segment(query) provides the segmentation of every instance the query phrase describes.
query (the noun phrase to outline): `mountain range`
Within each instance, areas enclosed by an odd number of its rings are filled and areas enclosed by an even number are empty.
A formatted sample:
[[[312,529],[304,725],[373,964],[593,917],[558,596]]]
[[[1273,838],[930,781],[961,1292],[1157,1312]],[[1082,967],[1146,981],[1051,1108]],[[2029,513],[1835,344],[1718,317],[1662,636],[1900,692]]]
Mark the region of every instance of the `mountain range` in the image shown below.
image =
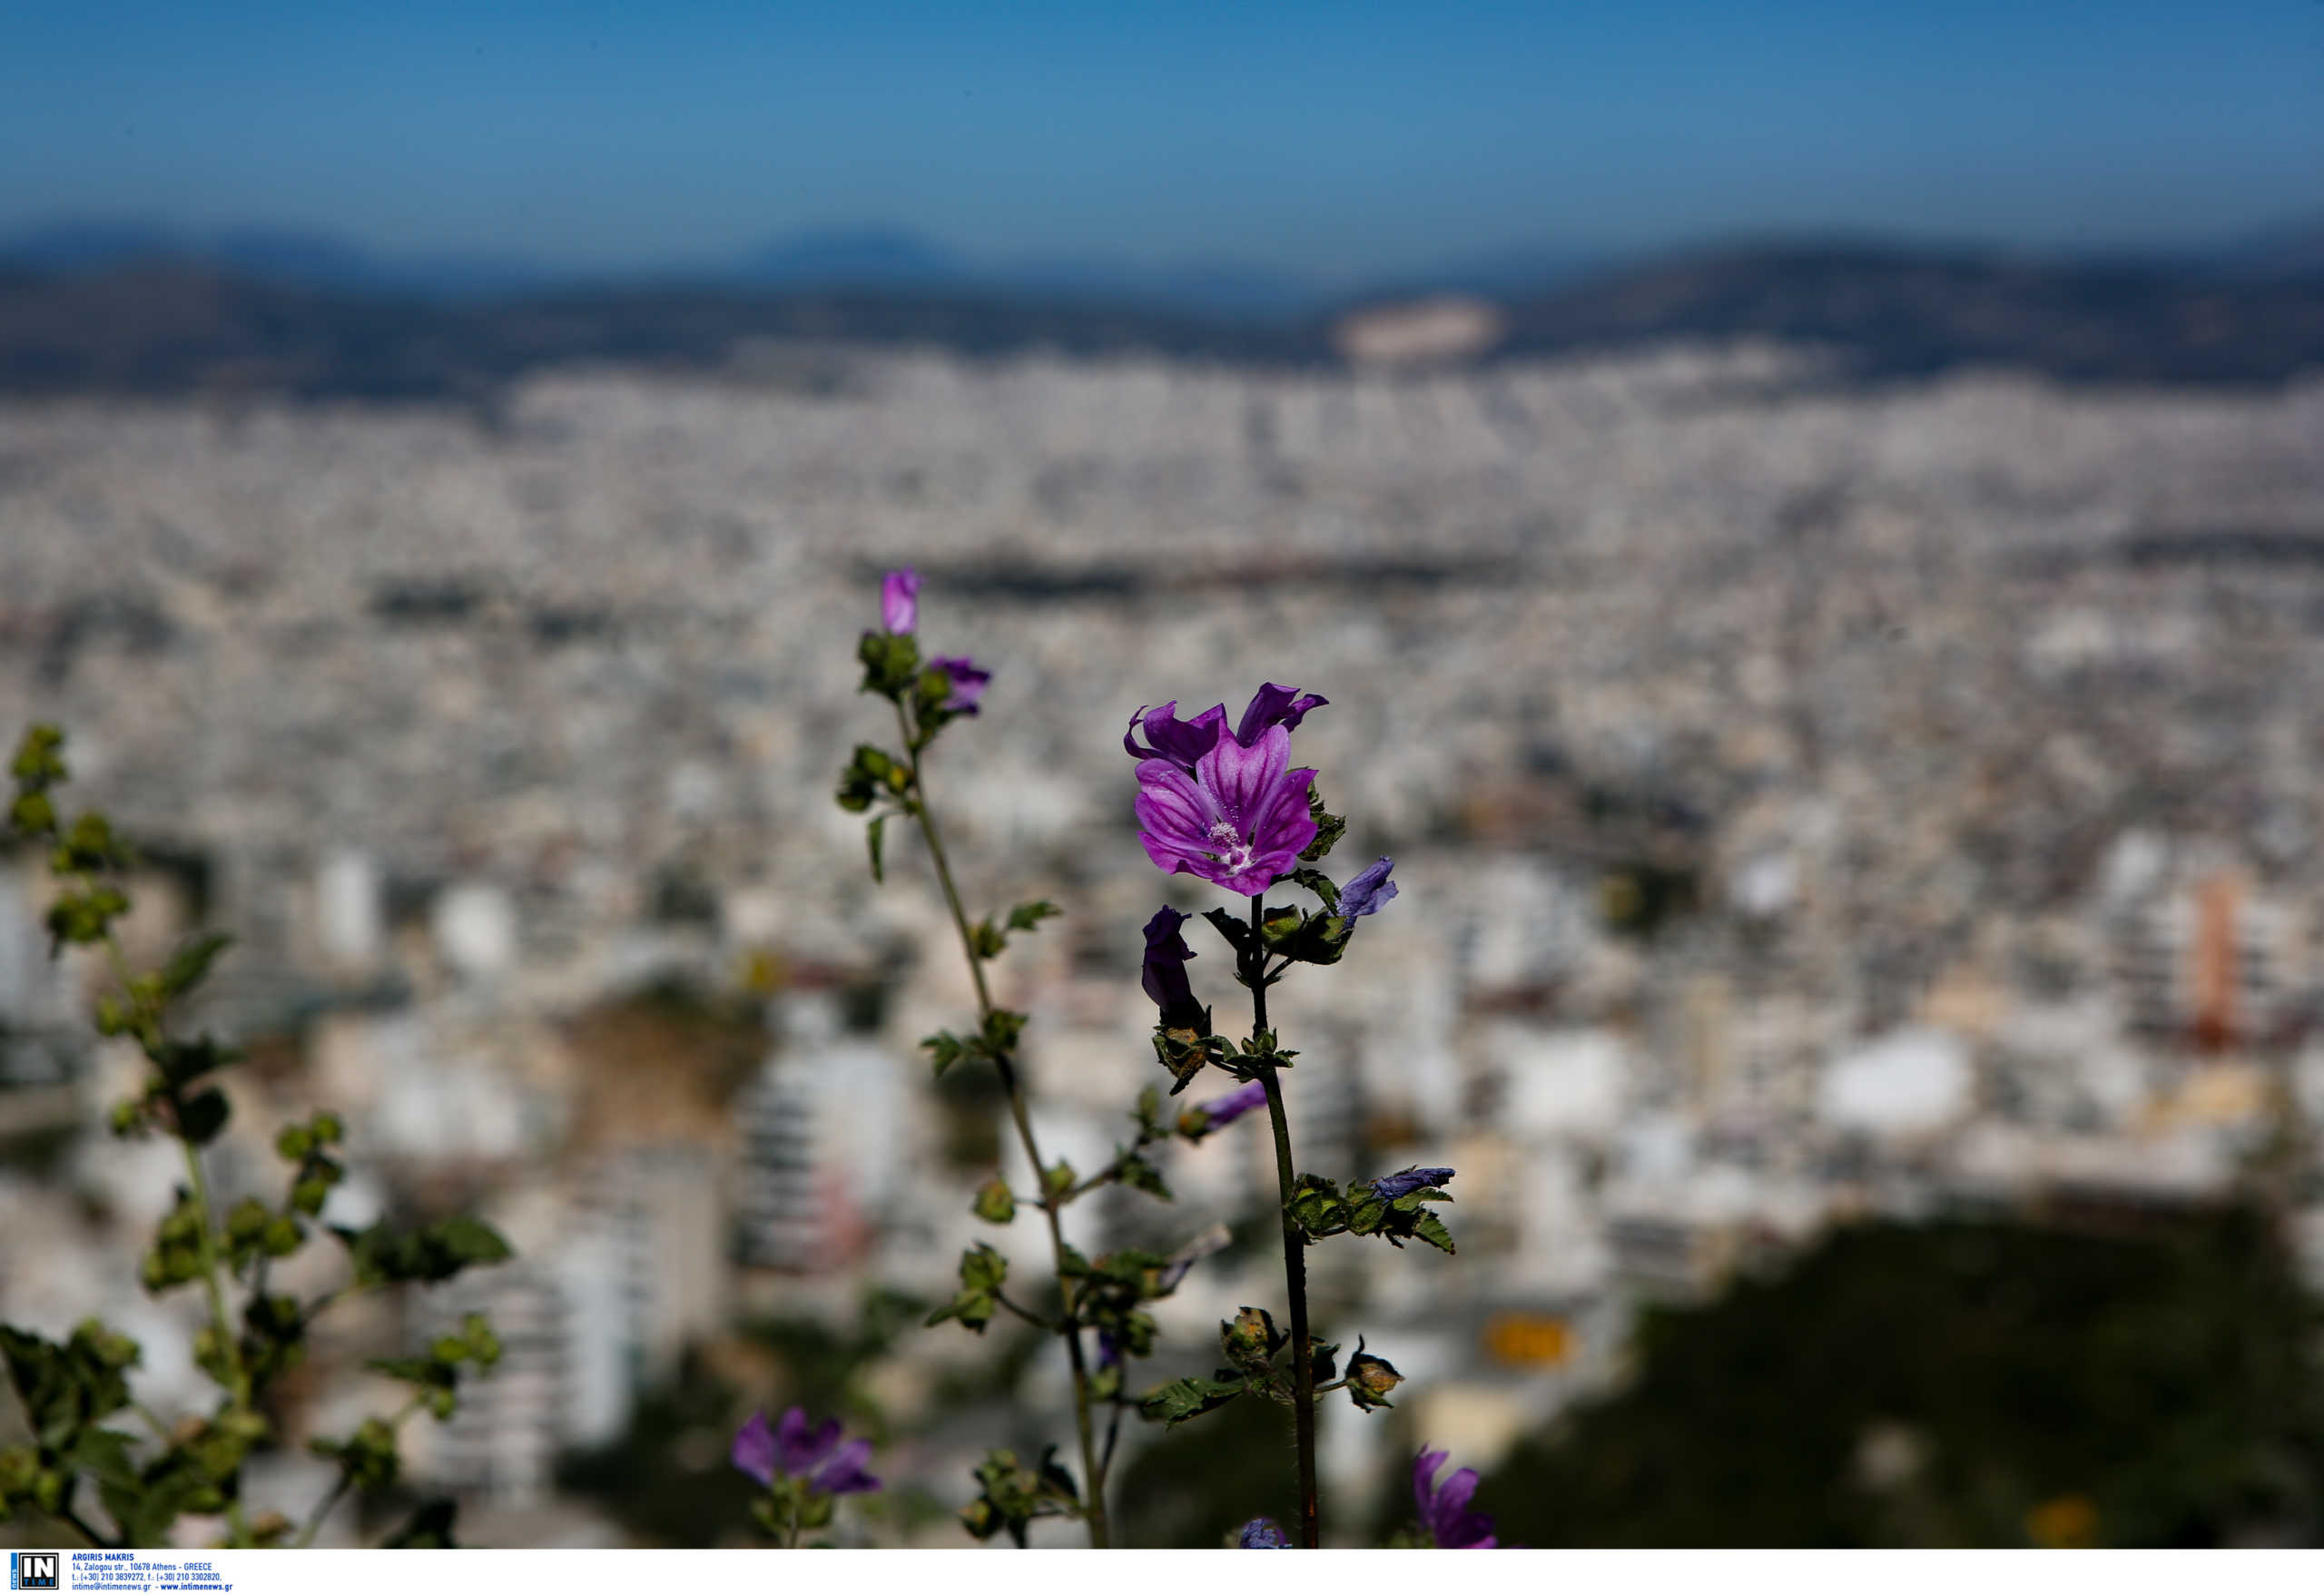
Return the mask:
[[[925,343],[985,354],[1039,345],[1090,353],[1137,349],[1222,359],[1320,364],[1340,359],[1334,330],[1350,310],[1451,290],[1493,300],[1502,328],[1491,355],[1540,355],[1689,339],[1775,338],[1827,349],[1837,374],[1868,379],[1913,377],[1969,364],[2016,367],[2073,381],[2274,383],[2324,367],[2324,222],[2296,226],[2208,250],[2102,260],[2043,259],[1873,241],[1775,239],[1686,250],[1628,261],[1550,247],[1512,249],[1350,290],[1227,261],[1137,267],[1100,261],[979,263],[905,229],[872,227],[795,235],[731,260],[635,279],[593,277],[506,257],[383,258],[325,234],[256,227],[193,233],[136,222],[75,222],[0,235],[0,392],[266,391],[397,398],[479,394],[540,365],[589,359],[717,369],[747,340]]]

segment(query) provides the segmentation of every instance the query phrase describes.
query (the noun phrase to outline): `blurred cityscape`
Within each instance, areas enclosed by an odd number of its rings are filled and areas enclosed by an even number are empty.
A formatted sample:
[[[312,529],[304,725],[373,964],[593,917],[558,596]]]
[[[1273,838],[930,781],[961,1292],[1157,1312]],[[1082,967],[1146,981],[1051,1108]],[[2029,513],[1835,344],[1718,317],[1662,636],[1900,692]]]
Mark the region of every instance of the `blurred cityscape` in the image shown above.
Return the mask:
[[[76,397],[0,407],[0,731],[53,719],[70,732],[74,800],[108,809],[146,859],[132,940],[149,958],[196,923],[234,933],[201,1019],[251,1049],[215,1162],[221,1200],[275,1186],[274,1129],[320,1105],[348,1114],[353,1168],[331,1219],[478,1207],[519,1254],[402,1308],[359,1297],[329,1320],[253,1491],[299,1515],[332,1477],[300,1443],[393,1399],[362,1363],[481,1306],[510,1351],[450,1425],[406,1430],[413,1472],[458,1497],[474,1542],[617,1544],[651,1538],[589,1474],[654,1424],[706,1477],[751,1406],[797,1399],[872,1428],[894,1505],[841,1531],[887,1543],[950,1544],[983,1447],[1065,1439],[1064,1369],[1047,1349],[904,1323],[825,1387],[801,1383],[894,1304],[944,1300],[962,1246],[989,1239],[1038,1277],[1047,1251],[970,1215],[971,1190],[1013,1153],[972,1070],[933,1087],[918,1038],[962,1020],[973,1000],[925,859],[893,837],[881,888],[831,789],[853,744],[883,734],[853,658],[883,567],[918,566],[925,641],[995,670],[983,716],[948,732],[930,768],[973,910],[1049,895],[1067,911],[998,965],[1003,1001],[1022,1009],[1042,1144],[1086,1171],[1108,1157],[1154,1064],[1137,929],[1159,902],[1212,907],[1210,888],[1155,874],[1136,841],[1122,727],[1141,704],[1239,705],[1262,680],[1326,694],[1295,745],[1351,829],[1334,873],[1392,853],[1402,892],[1334,970],[1298,970],[1276,993],[1301,1167],[1341,1177],[1449,1164],[1459,1256],[1341,1243],[1315,1255],[1324,1323],[1408,1375],[1393,1415],[1325,1409],[1325,1479],[1352,1542],[1422,1438],[1481,1468],[1624,1378],[1642,1305],[1707,1300],[1856,1220],[2013,1214],[2113,1235],[2237,1201],[2259,1203],[2324,1289],[2324,381],[2223,389],[2074,385],[1988,367],[1866,386],[1810,347],[1749,338],[1470,365],[1458,307],[1352,327],[1345,365],[764,341],[708,373],[604,364],[527,373],[487,404]],[[141,1397],[166,1419],[199,1402],[191,1293],[146,1296],[135,1262],[176,1178],[169,1147],[115,1142],[102,1126],[141,1065],[86,1026],[100,970],[47,957],[41,860],[0,865],[0,1318],[54,1334],[95,1313],[145,1341]],[[1280,1295],[1264,1131],[1248,1121],[1165,1158],[1174,1204],[1129,1194],[1075,1209],[1084,1251],[1236,1231],[1165,1304],[1152,1381],[1210,1367],[1216,1320]],[[1195,925],[1196,990],[1240,1030],[1227,955]],[[726,1393],[682,1423],[677,1391]]]

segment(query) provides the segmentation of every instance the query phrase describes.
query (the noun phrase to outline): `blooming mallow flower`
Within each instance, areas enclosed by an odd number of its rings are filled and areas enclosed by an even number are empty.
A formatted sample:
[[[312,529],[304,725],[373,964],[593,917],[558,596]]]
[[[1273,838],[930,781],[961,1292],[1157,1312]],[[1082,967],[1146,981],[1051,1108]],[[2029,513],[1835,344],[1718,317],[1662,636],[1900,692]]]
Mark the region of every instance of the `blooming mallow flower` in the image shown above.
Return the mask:
[[[1243,1526],[1239,1531],[1238,1547],[1244,1549],[1292,1549],[1291,1541],[1273,1519],[1262,1517],[1254,1519]]]
[[[898,635],[911,634],[915,630],[917,615],[916,597],[921,580],[913,567],[906,566],[886,573],[881,584],[881,608],[882,625],[889,633]]]
[[[1388,878],[1393,867],[1393,859],[1383,856],[1340,889],[1338,912],[1344,919],[1352,920],[1374,913],[1398,895],[1398,887]]]
[[[1289,768],[1289,733],[1277,724],[1265,728],[1248,747],[1231,736],[1220,736],[1189,771],[1165,758],[1146,759],[1136,768],[1139,789],[1135,807],[1142,842],[1155,865],[1165,871],[1190,873],[1242,896],[1258,894],[1295,866],[1297,856],[1317,832],[1306,802],[1315,772]]]
[[[979,714],[979,701],[985,687],[991,678],[991,673],[977,666],[970,657],[940,657],[931,660],[933,667],[944,671],[951,682],[951,693],[942,706],[946,711],[969,715]],[[1392,886],[1388,895],[1394,895]]]
[[[1146,947],[1142,977],[1143,989],[1165,1014],[1196,1006],[1185,969],[1186,961],[1196,955],[1182,937],[1181,927],[1191,917],[1165,904],[1145,926]]]
[[[871,1453],[872,1442],[864,1438],[841,1444],[841,1424],[835,1418],[812,1430],[802,1408],[793,1406],[771,1428],[763,1412],[755,1413],[736,1434],[730,1457],[734,1466],[764,1485],[772,1485],[778,1475],[790,1478],[804,1477],[812,1491],[827,1495],[865,1492],[881,1489],[881,1481],[865,1472],[862,1465]]]
[[[1439,1549],[1498,1549],[1494,1522],[1489,1516],[1467,1510],[1480,1479],[1474,1469],[1457,1470],[1441,1487],[1435,1483],[1435,1475],[1449,1457],[1449,1452],[1422,1450],[1415,1461],[1413,1477],[1413,1492],[1421,1524]]]
[[[1126,753],[1137,760],[1161,759],[1192,773],[1198,760],[1216,743],[1226,729],[1226,708],[1222,703],[1183,723],[1176,716],[1176,699],[1153,709],[1142,708],[1132,715],[1122,743]],[[1295,689],[1267,683],[1259,689],[1233,730],[1234,739],[1247,749],[1268,728],[1279,724],[1287,732],[1297,728],[1305,714],[1329,702],[1318,694],[1299,694]],[[1142,748],[1134,738],[1142,728],[1149,743]]]
[[[1413,1167],[1369,1181],[1371,1191],[1382,1199],[1393,1201],[1420,1189],[1441,1186],[1454,1177],[1455,1170],[1449,1167]]]

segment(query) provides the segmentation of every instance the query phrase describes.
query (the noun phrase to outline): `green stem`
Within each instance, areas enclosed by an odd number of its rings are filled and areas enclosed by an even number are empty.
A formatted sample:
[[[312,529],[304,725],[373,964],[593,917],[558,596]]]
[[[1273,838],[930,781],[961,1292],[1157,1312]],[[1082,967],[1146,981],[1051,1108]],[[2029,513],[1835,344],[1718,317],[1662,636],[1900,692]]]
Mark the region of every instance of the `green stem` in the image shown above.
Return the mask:
[[[1294,1422],[1300,1492],[1300,1526],[1303,1544],[1308,1549],[1320,1549],[1320,1514],[1316,1464],[1315,1386],[1304,1255],[1305,1239],[1291,1212],[1295,1182],[1286,1110],[1275,1064],[1268,1060],[1256,1070],[1266,1098],[1275,1152],[1295,1390]],[[1252,954],[1246,965],[1254,997],[1254,1032],[1267,1030],[1265,960],[1261,935],[1263,893],[1251,895]]]
[[[230,1316],[222,1283],[213,1211],[198,1149],[179,1126],[178,1132],[186,1164],[190,1192],[196,1205],[199,1220],[199,1247],[204,1289],[220,1352],[229,1375],[225,1382],[234,1410],[249,1410],[252,1403],[252,1383],[241,1355],[239,1333]],[[227,1516],[230,1545],[246,1546],[251,1539],[238,1492],[239,1471],[235,1479],[228,1482]],[[103,938],[112,970],[126,998],[133,992],[133,983],[126,957],[118,939],[108,927]],[[142,1017],[144,1023],[158,1032],[160,1015],[158,1003],[152,1013]],[[84,889],[94,885],[89,877],[83,876]]]
[[[312,1511],[293,1544],[297,1549],[310,1547],[329,1514],[344,1496],[351,1484],[351,1475],[343,1469],[330,1491]]]
[[[1066,1266],[1066,1251],[1058,1201],[1047,1190],[1047,1167],[1039,1151],[1024,1095],[1012,1058],[1000,1053],[994,1059],[1016,1130],[1041,1195],[1039,1202],[1049,1234],[1062,1313],[1058,1330],[1067,1347],[1070,1365],[1078,1436],[1084,1466],[1084,1512],[1093,1549],[1108,1549],[1111,1536],[1105,1505],[1104,1473],[1096,1443],[1090,1408],[1089,1379]],[[908,758],[911,809],[926,842],[971,974],[981,1019],[989,1019],[995,1011],[982,966],[934,819],[921,770],[921,747],[898,701],[895,708]]]
[[[55,1516],[83,1536],[93,1548],[102,1548],[119,1543],[105,1539],[80,1516],[76,1509],[68,1502],[61,1504]]]
[[[330,1511],[351,1486],[352,1475],[343,1467],[330,1490],[312,1511],[299,1535],[291,1543],[296,1548],[309,1547]],[[416,1393],[387,1420],[389,1429],[399,1433],[403,1424],[427,1403],[427,1395]]]
[[[200,1251],[203,1271],[203,1283],[216,1334],[230,1374],[229,1389],[237,1408],[248,1408],[251,1397],[250,1383],[240,1354],[239,1336],[231,1324],[221,1282],[211,1203],[198,1151],[191,1141],[181,1140],[192,1192],[200,1217]]]

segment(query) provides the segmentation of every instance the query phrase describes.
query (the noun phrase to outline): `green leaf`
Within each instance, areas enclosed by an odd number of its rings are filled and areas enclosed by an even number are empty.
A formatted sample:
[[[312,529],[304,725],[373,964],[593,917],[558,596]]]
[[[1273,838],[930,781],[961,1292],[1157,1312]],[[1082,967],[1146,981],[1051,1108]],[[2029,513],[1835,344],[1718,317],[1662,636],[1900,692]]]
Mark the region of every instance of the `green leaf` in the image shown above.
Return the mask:
[[[870,820],[867,828],[867,841],[871,868],[875,882],[883,884],[883,829],[888,816],[883,814]]]
[[[940,1079],[947,1069],[970,1052],[970,1045],[950,1031],[940,1031],[921,1039],[921,1046],[931,1053],[934,1078]]]
[[[453,1277],[468,1266],[500,1262],[515,1255],[506,1241],[487,1225],[463,1215],[400,1235],[390,1232],[383,1222],[361,1232],[337,1226],[333,1231],[347,1246],[359,1285],[418,1282],[436,1283]]]
[[[1449,1255],[1455,1254],[1456,1248],[1449,1231],[1439,1217],[1433,1212],[1423,1212],[1415,1217],[1412,1226],[1412,1235]]]
[[[1063,911],[1055,903],[1047,900],[1017,903],[1010,911],[1007,920],[1007,928],[1013,931],[1029,931],[1034,930],[1043,920],[1060,916]]]
[[[11,775],[21,786],[42,789],[65,782],[70,776],[61,753],[66,739],[63,731],[53,724],[40,723],[27,728],[11,763]]]
[[[921,670],[916,641],[910,633],[865,632],[859,644],[859,658],[866,669],[860,689],[896,701],[916,689]]]
[[[1148,1160],[1134,1151],[1122,1153],[1118,1162],[1118,1177],[1122,1184],[1145,1191],[1164,1201],[1174,1201],[1174,1196],[1159,1169]]]
[[[100,885],[85,891],[68,892],[57,898],[47,912],[44,922],[52,936],[52,953],[65,945],[92,945],[103,940],[113,921],[127,912],[131,904],[125,894],[112,885]]]
[[[20,835],[30,840],[51,835],[55,830],[56,817],[53,802],[44,792],[33,791],[20,793],[14,801],[9,811],[9,825]]]
[[[996,1290],[1007,1279],[1008,1261],[1004,1255],[987,1244],[978,1243],[974,1247],[963,1254],[959,1275],[960,1282],[964,1289],[979,1291]]]
[[[997,1008],[985,1018],[982,1032],[982,1039],[989,1055],[997,1058],[1013,1055],[1029,1016],[1021,1012]]]
[[[1141,1416],[1171,1427],[1224,1405],[1245,1393],[1245,1382],[1188,1376],[1172,1382],[1147,1394],[1140,1405]]]
[[[1006,934],[996,929],[990,920],[987,919],[971,928],[970,934],[970,948],[974,956],[983,960],[997,958],[1006,946]]]
[[[100,812],[93,812],[82,814],[58,840],[51,853],[51,871],[58,876],[94,873],[104,870],[126,866],[132,861],[128,850],[113,832],[109,821]]]
[[[158,975],[162,1000],[171,1000],[195,988],[204,980],[216,958],[232,944],[233,938],[224,933],[212,932],[193,938],[182,945]]]
[[[1246,921],[1227,910],[1220,908],[1206,911],[1203,917],[1214,926],[1240,957],[1247,956],[1252,950],[1252,931]]]
[[[1336,914],[1339,908],[1339,891],[1336,884],[1318,870],[1303,867],[1293,871],[1287,879],[1309,890],[1320,899],[1328,913]]]
[[[1311,783],[1307,795],[1310,817],[1317,826],[1316,836],[1299,856],[1304,862],[1315,863],[1329,854],[1344,834],[1346,824],[1344,818],[1325,811],[1318,790]]]
[[[160,1071],[165,1083],[173,1088],[181,1088],[206,1074],[239,1061],[243,1055],[239,1049],[224,1046],[207,1034],[192,1039],[163,1039],[158,1046],[147,1048],[147,1055]]]

